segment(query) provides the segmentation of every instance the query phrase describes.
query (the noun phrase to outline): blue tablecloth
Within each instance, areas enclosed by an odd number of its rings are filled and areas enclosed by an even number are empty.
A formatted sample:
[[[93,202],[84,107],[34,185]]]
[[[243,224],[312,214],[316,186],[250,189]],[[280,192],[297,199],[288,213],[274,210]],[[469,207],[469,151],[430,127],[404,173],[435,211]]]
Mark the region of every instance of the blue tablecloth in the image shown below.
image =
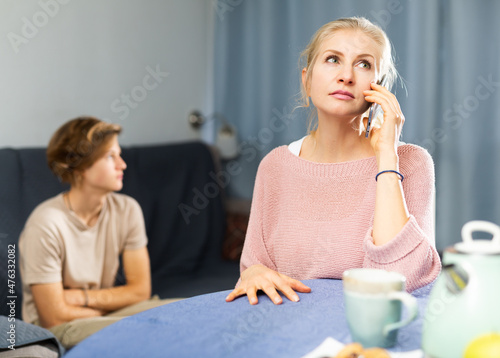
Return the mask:
[[[85,357],[213,357],[221,358],[226,357],[300,357],[306,354],[322,343],[324,339],[330,336],[344,343],[350,343],[351,339],[344,313],[344,305],[342,281],[323,279],[303,281],[312,289],[312,293],[300,294],[300,301],[296,303],[283,299],[283,304],[276,306],[264,295],[259,296],[259,305],[251,306],[245,296],[230,303],[225,303],[225,298],[230,291],[224,291],[198,296],[156,308],[124,319],[94,334],[69,351],[64,357],[70,358]],[[419,318],[399,331],[398,344],[391,351],[407,351],[420,348],[423,317],[430,288],[428,286],[413,292],[419,303]]]

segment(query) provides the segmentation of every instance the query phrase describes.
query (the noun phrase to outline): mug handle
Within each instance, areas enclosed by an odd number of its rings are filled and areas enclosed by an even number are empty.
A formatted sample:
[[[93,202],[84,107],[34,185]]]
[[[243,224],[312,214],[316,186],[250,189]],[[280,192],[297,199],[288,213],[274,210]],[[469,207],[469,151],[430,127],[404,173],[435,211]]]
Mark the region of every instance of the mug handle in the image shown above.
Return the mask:
[[[462,238],[464,242],[472,242],[473,240],[472,236],[472,232],[478,231],[485,232],[489,233],[493,235],[492,243],[496,245],[500,245],[500,227],[493,223],[486,221],[482,221],[478,220],[476,221],[471,221],[466,223],[462,228],[461,235],[462,233]]]
[[[400,300],[404,305],[407,308],[408,316],[407,318],[398,322],[388,324],[384,327],[383,332],[384,336],[386,336],[392,331],[400,328],[407,325],[413,321],[417,317],[418,313],[418,306],[416,298],[409,294],[405,292],[401,291],[396,291],[394,292],[389,292],[387,295],[388,298],[392,300]]]

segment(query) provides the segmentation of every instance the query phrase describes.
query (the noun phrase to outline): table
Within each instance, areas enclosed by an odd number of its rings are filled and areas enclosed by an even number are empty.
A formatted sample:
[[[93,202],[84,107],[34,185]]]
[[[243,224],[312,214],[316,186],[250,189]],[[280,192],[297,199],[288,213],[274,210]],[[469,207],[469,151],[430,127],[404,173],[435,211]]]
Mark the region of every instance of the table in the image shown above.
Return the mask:
[[[230,291],[223,291],[194,297],[152,309],[124,319],[94,334],[69,351],[64,358],[73,358],[94,356],[117,357],[215,357],[219,358],[230,357],[301,357],[322,343],[324,339],[330,336],[344,343],[351,342],[344,311],[342,280],[319,279],[302,281],[312,289],[311,293],[299,293],[300,301],[295,303],[284,298],[281,305],[276,306],[264,295],[259,295],[259,304],[251,307],[245,295],[230,303],[225,302],[225,298]],[[407,351],[420,348],[423,317],[430,287],[426,286],[413,292],[419,304],[419,318],[399,331],[397,344],[391,351]]]

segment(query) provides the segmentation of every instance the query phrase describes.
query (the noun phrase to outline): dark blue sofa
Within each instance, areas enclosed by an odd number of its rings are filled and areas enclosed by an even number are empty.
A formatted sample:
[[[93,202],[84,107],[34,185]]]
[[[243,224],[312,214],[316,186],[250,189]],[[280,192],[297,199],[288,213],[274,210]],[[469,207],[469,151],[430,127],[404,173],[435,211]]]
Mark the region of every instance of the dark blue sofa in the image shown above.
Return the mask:
[[[225,229],[225,214],[222,190],[217,182],[218,165],[211,150],[199,141],[175,144],[123,147],[122,152],[127,165],[122,192],[135,198],[142,207],[149,241],[148,246],[151,262],[153,293],[163,298],[184,297],[233,288],[239,276],[238,263],[222,260],[222,248]],[[20,319],[22,298],[21,279],[19,273],[19,254],[17,243],[21,231],[27,218],[36,205],[68,188],[59,182],[47,167],[44,148],[18,149],[7,148],[0,151],[0,315],[9,316],[12,306],[8,306],[10,296],[16,296],[13,314]],[[8,273],[9,245],[15,245],[15,264],[14,286],[9,286]],[[117,284],[125,283],[123,274],[117,276]]]

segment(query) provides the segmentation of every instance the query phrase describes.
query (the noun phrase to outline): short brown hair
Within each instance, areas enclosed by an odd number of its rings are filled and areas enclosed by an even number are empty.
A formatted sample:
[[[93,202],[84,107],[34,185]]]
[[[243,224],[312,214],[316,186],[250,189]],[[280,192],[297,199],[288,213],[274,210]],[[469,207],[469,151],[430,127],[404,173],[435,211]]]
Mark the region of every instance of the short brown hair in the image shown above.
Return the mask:
[[[75,184],[77,174],[93,165],[104,153],[110,140],[121,132],[121,126],[113,123],[105,122],[93,117],[78,117],[67,122],[60,127],[54,134],[51,139],[47,148],[47,161],[50,169],[61,181]]]

